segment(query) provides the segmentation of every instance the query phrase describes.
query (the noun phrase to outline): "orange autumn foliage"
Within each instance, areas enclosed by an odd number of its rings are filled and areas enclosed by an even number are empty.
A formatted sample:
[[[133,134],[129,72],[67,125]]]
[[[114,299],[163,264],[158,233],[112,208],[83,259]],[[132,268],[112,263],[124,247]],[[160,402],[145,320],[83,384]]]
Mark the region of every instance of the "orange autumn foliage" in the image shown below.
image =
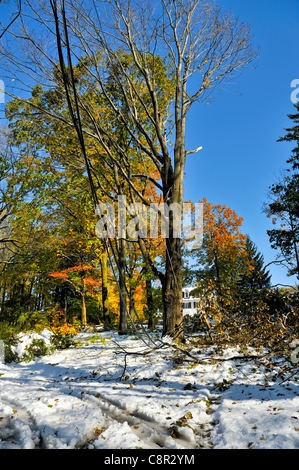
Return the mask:
[[[70,334],[77,334],[79,330],[80,326],[78,322],[76,320],[77,316],[73,318],[73,322],[71,324],[63,321],[64,314],[65,313],[59,310],[54,310],[49,319],[49,326],[51,330],[54,334],[64,336]]]
[[[234,290],[239,274],[246,272],[251,268],[250,262],[245,248],[246,244],[247,236],[241,233],[241,229],[243,218],[237,215],[235,211],[225,205],[218,204],[214,205],[203,198],[203,241],[202,246],[191,254],[192,257],[197,259],[197,262],[200,267],[200,277],[199,284],[203,290],[216,290],[218,297],[228,293],[230,297]]]

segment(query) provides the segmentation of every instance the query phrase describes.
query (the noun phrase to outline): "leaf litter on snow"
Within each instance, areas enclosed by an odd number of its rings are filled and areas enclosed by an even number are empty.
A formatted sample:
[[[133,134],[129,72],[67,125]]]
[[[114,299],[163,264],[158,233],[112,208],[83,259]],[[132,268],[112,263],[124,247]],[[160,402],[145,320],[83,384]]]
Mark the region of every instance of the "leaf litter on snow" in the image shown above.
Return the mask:
[[[212,346],[200,352],[193,350],[192,354],[203,361],[199,364],[182,360],[173,349],[148,350],[135,334],[120,336],[110,331],[97,333],[87,332],[79,334],[78,345],[28,362],[0,364],[0,448],[155,448],[183,449],[220,448],[299,448],[299,395],[297,377],[293,375],[290,380],[280,384],[275,374],[282,368],[282,364],[270,367],[252,359],[244,361],[235,358],[242,354],[238,348],[225,348],[219,357]],[[29,335],[22,335],[22,344],[18,350],[23,351],[33,338]],[[49,333],[45,330],[39,337],[47,338]],[[252,349],[251,354],[257,353]]]

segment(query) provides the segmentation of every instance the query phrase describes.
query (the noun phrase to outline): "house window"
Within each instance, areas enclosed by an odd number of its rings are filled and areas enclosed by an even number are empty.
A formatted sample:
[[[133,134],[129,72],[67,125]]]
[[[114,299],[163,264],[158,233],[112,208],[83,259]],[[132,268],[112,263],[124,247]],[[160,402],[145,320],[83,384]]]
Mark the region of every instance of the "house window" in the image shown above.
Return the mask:
[[[191,306],[191,302],[187,302],[183,304],[183,309],[188,309],[193,308]]]
[[[189,293],[186,289],[184,293],[184,298],[189,298]]]

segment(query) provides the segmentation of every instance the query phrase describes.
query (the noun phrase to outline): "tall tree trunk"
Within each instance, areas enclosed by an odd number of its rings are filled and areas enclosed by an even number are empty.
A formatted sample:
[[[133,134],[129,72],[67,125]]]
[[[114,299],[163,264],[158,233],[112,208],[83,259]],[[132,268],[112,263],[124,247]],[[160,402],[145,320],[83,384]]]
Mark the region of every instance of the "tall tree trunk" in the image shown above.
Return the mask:
[[[170,238],[166,240],[167,251],[166,258],[166,266],[164,282],[162,284],[163,310],[163,331],[162,336],[168,335],[176,342],[184,342],[182,299],[181,257],[181,239]]]
[[[43,309],[44,305],[44,297],[45,297],[43,293],[41,293],[40,296],[39,310],[41,311]]]
[[[102,271],[102,305],[103,313],[104,327],[108,327],[111,323],[110,311],[109,308],[108,291],[107,270],[107,254],[105,251],[102,255],[101,259]]]
[[[40,309],[41,302],[41,298],[42,294],[40,292],[38,295],[37,293],[36,300],[36,310],[39,311]],[[29,308],[30,310],[30,305]]]
[[[64,302],[65,300],[64,307],[64,322],[67,323],[67,294],[65,291]]]
[[[130,296],[129,303],[129,308],[130,318],[133,318],[135,313],[135,300],[134,298],[136,287],[132,286],[130,286],[129,295]]]
[[[218,257],[216,251],[214,251],[214,264],[216,272],[216,287],[218,298],[218,302],[222,304],[220,305],[223,305],[223,294],[221,286],[221,280],[218,262]]]
[[[126,296],[125,276],[126,256],[126,242],[122,237],[119,241],[118,251],[119,271],[119,282],[120,290],[119,294],[120,298],[120,310],[119,325],[119,329],[118,334],[127,334],[127,329]]]
[[[4,280],[2,296],[1,309],[1,315],[3,318],[4,312],[5,299],[6,293],[6,280]]]
[[[224,301],[224,297],[223,290],[221,284],[221,279],[219,267],[217,254],[215,250],[214,252],[214,265],[216,272],[216,288],[218,305],[220,305],[221,310],[221,314],[225,313],[224,312],[224,308],[225,304]]]
[[[297,249],[295,233],[294,229],[294,225],[292,216],[290,214],[290,222],[293,235],[293,241],[295,254],[297,267],[297,278],[299,278],[299,258]]]
[[[82,300],[82,313],[81,322],[83,327],[86,327],[87,323],[86,316],[86,309],[85,292],[85,286],[84,281],[83,279],[83,283]]]
[[[152,284],[150,279],[146,279],[146,297],[147,301],[148,317],[148,328],[151,329],[154,327],[154,303],[152,289]]]
[[[30,283],[29,296],[29,310],[33,310],[35,306],[33,301],[32,303],[31,301],[32,297],[32,293],[33,287],[35,280],[35,276],[33,276]]]
[[[169,335],[175,342],[184,342],[183,313],[182,286],[182,277],[181,272],[182,268],[181,245],[181,238],[174,238],[175,234],[174,229],[176,222],[172,210],[169,214],[169,238],[166,238],[166,261],[164,281],[162,283],[163,309],[163,331],[162,336]],[[183,198],[183,179],[185,163],[185,134],[184,132],[185,120],[180,119],[176,110],[177,132],[174,153],[174,169],[173,171],[171,158],[166,158],[162,176],[164,203],[170,204],[178,204],[182,210]],[[179,223],[181,226],[181,217]]]

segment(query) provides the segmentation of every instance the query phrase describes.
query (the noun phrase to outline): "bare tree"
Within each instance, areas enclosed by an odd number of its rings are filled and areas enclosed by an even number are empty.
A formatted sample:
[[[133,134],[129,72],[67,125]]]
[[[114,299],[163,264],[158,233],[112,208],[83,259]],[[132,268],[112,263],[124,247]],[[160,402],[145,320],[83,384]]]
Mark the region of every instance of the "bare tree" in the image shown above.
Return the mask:
[[[6,45],[2,47],[2,56],[20,72],[26,73],[37,82],[50,86],[56,64],[71,60],[84,69],[89,78],[95,93],[99,93],[105,98],[109,112],[124,127],[133,147],[140,151],[140,158],[145,162],[150,160],[158,171],[160,179],[155,181],[156,187],[162,191],[164,202],[170,207],[173,202],[182,206],[184,194],[183,186],[186,156],[201,149],[186,150],[186,120],[188,112],[195,103],[205,102],[215,89],[228,82],[256,59],[258,52],[252,49],[250,27],[241,23],[230,13],[225,13],[210,0],[161,0],[157,3],[141,1],[137,3],[129,0],[84,1],[80,0],[51,1],[51,6],[41,0],[26,0],[20,30],[11,32],[19,42],[22,58]],[[182,285],[181,276],[181,239],[175,238],[173,217],[170,211],[169,224],[169,237],[166,241],[166,259],[165,274],[158,271],[144,248],[144,241],[139,237],[140,246],[148,269],[161,280],[164,312],[163,335],[169,335],[177,341],[183,341]],[[149,201],[135,184],[137,177],[142,180],[149,179],[148,173],[132,175],[128,161],[128,149],[114,139],[114,128],[101,116],[96,115],[95,111],[78,91],[77,95],[79,108],[86,118],[84,122],[84,134],[100,143],[107,161],[117,168],[119,177],[128,184],[135,198],[149,206]],[[161,92],[156,78],[162,57],[171,82],[169,105],[166,110],[159,99]],[[59,28],[63,23],[63,17],[66,18],[68,37],[59,37]],[[56,116],[54,111],[38,109],[52,119],[68,119]],[[111,82],[116,86],[118,100],[111,93]],[[60,40],[60,58],[53,46]],[[67,58],[61,55],[64,45],[69,54]],[[170,140],[170,133],[174,136],[173,146]],[[70,93],[69,99],[74,101],[74,94]],[[31,26],[37,25],[34,34]],[[171,112],[174,118],[170,121]]]
[[[8,188],[8,184],[7,181],[14,177],[15,171],[15,161],[16,157],[6,141],[8,133],[8,129],[3,126],[0,129],[0,273],[3,272],[6,266],[13,263],[14,257],[21,247],[23,243],[16,234],[13,228],[10,220],[13,207],[13,200],[14,194],[11,194],[11,188]]]

